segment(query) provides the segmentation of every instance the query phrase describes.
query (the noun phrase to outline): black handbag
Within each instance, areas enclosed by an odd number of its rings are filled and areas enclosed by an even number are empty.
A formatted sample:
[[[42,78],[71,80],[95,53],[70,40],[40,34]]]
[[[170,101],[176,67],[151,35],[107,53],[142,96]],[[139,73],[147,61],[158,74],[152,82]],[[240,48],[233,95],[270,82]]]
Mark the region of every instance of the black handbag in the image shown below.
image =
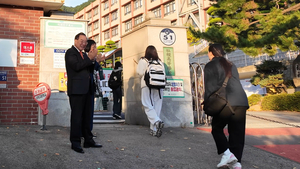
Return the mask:
[[[211,116],[215,116],[221,113],[223,109],[227,106],[229,107],[233,115],[234,115],[234,111],[229,103],[226,98],[226,89],[227,83],[229,79],[229,78],[227,75],[223,83],[221,88],[214,93],[208,97],[208,99],[204,101],[204,105],[203,109],[207,115]]]

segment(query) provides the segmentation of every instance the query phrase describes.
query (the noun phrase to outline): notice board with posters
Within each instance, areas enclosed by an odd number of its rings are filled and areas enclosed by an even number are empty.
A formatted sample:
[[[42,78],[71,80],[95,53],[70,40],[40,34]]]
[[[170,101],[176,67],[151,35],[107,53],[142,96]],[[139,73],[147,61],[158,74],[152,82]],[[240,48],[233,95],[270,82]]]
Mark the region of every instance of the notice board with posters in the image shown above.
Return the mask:
[[[61,18],[47,17],[41,17],[40,20],[41,33],[40,54],[40,63],[39,80],[48,84],[52,90],[57,90],[62,91],[66,90],[65,86],[60,82],[65,81],[63,77],[60,73],[62,72],[66,72],[65,65],[65,54],[68,49],[74,44],[74,39],[77,34],[81,32],[87,34],[86,29],[87,31],[87,20],[79,20]]]

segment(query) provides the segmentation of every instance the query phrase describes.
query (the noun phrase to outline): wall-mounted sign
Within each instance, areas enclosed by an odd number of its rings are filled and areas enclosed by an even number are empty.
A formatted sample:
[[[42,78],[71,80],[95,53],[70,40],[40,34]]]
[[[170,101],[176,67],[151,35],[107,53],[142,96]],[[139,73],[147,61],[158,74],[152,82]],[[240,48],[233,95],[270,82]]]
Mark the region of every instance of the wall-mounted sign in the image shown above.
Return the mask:
[[[0,59],[0,67],[17,67],[17,62],[18,44],[18,40],[14,39],[0,39],[0,52],[1,50]]]
[[[66,50],[64,49],[54,49],[53,60],[53,68],[61,68],[65,69],[65,54]]]
[[[7,88],[7,71],[0,71],[0,88]]]
[[[35,56],[35,42],[31,42],[21,41],[20,44],[20,56]]]
[[[183,79],[167,79],[167,82],[164,90],[164,94],[163,97],[182,98],[186,97],[184,96]]]
[[[169,29],[170,28],[166,28],[161,31],[159,36],[162,43],[168,46],[173,45],[176,40],[176,36],[173,30]]]
[[[173,47],[163,47],[163,52],[165,67],[165,71],[167,76],[175,76],[175,72],[174,59],[174,54]]]
[[[20,64],[32,64],[30,65],[34,64],[34,59],[36,58],[27,58],[21,57],[20,60]]]

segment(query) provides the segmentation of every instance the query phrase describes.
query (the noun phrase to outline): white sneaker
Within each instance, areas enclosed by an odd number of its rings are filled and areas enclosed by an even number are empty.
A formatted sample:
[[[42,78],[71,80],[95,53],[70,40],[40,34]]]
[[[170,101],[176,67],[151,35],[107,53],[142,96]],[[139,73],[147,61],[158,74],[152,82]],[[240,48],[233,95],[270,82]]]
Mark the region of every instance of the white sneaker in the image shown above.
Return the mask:
[[[156,131],[150,130],[150,135],[152,136],[156,136],[156,134],[157,136]]]
[[[234,169],[242,169],[241,163],[237,162],[235,163],[229,168]]]
[[[156,136],[159,137],[162,135],[162,129],[164,126],[164,125],[163,121],[158,121],[153,124],[156,126],[157,131],[156,132]]]
[[[221,168],[228,167],[228,165],[233,164],[237,162],[237,158],[234,156],[235,155],[231,153],[228,155],[223,154],[223,155],[220,162],[217,166],[217,168]]]

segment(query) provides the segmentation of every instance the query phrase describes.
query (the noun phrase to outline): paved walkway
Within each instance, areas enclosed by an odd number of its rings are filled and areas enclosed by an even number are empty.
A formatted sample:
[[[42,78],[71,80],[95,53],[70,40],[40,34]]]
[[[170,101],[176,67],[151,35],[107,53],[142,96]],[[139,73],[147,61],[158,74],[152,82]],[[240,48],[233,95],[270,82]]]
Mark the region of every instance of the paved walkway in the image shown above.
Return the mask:
[[[197,126],[193,128],[165,128],[162,138],[158,138],[150,136],[148,127],[142,126],[119,124],[96,124],[94,127],[94,133],[98,136],[95,140],[104,145],[101,149],[92,148],[84,149],[85,153],[81,154],[74,152],[70,147],[69,138],[69,128],[61,127],[53,127],[47,126],[48,131],[41,131],[39,126],[0,126],[0,142],[1,146],[0,155],[0,168],[19,169],[128,169],[166,169],[170,168],[179,169],[215,169],[221,157],[217,155],[214,140],[209,132],[209,127],[201,126]],[[300,169],[300,161],[298,160],[300,156],[299,147],[300,143],[299,128],[287,126],[283,124],[277,124],[247,116],[247,135],[242,164],[244,169]],[[292,122],[299,125],[300,120],[296,113],[259,112],[247,112],[250,114],[264,113],[269,116],[272,113],[272,118],[281,119],[286,119],[286,122]]]

